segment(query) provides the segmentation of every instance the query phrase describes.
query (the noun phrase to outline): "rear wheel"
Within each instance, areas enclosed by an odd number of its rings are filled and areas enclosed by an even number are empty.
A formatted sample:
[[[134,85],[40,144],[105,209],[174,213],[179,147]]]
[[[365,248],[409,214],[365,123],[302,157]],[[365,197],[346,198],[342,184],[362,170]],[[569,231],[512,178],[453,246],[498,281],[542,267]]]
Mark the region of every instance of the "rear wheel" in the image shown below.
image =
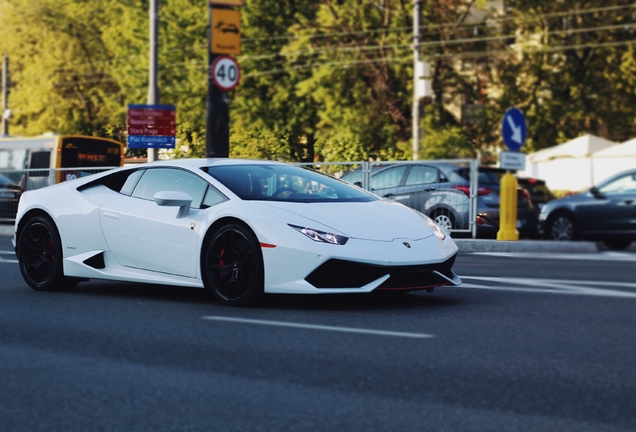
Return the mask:
[[[433,214],[432,218],[435,223],[447,232],[455,228],[455,222],[454,218],[451,213],[447,210],[438,210]]]
[[[623,250],[630,246],[632,242],[631,240],[624,240],[620,239],[618,240],[608,240],[604,241],[604,244],[609,248],[615,250]]]
[[[42,216],[35,216],[29,220],[21,231],[17,243],[17,249],[20,271],[25,281],[31,288],[41,291],[57,291],[70,289],[78,284],[78,279],[65,277],[63,273],[63,260],[61,240],[56,226],[49,218]]]
[[[204,271],[204,282],[207,288],[211,290],[215,297],[225,304],[235,306],[243,306],[254,301],[263,294],[264,277],[262,253],[258,241],[250,230],[239,224],[230,224],[223,227],[213,235],[205,250]]]
[[[559,213],[549,220],[547,231],[547,238],[553,240],[564,241],[577,240],[578,235],[575,222],[572,216],[566,213]]]

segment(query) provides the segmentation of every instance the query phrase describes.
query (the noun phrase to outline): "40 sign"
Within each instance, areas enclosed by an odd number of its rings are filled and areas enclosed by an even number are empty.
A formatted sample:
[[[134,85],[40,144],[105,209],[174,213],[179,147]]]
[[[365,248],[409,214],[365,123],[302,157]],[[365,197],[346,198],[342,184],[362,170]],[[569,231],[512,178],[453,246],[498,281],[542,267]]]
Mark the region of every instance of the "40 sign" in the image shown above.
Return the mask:
[[[223,91],[231,91],[237,86],[240,79],[240,69],[236,60],[229,56],[218,56],[213,63],[211,72],[213,81],[218,88]]]

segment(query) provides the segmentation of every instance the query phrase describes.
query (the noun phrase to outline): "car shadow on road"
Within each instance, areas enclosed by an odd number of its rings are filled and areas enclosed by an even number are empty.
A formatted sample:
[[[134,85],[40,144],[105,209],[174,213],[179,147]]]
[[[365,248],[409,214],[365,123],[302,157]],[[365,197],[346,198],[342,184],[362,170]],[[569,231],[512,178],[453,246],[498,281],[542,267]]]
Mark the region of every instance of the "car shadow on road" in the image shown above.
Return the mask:
[[[290,310],[325,310],[334,311],[412,309],[450,307],[465,303],[467,299],[447,294],[454,288],[438,288],[432,293],[421,291],[407,293],[381,292],[366,294],[336,294],[298,295],[268,294],[264,296],[248,308],[273,310],[277,309]],[[91,280],[80,284],[72,290],[72,294],[86,296],[102,296],[186,303],[221,305],[208,290],[203,289],[151,284]]]

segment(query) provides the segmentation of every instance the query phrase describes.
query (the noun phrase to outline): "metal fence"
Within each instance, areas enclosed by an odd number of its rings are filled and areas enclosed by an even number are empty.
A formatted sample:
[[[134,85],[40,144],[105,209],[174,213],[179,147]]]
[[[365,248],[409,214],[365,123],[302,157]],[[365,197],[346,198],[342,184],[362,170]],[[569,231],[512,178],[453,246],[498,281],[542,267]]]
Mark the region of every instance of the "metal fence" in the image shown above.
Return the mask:
[[[0,182],[0,223],[9,223],[14,222],[20,195],[25,191],[38,189],[58,183],[86,176],[116,168],[117,167],[80,167],[78,168],[40,169],[12,170],[0,169],[0,175],[8,180]]]
[[[450,233],[462,233],[476,238],[477,195],[478,183],[478,162],[474,159],[454,159],[448,160],[399,161],[373,162],[366,161],[348,162],[299,163],[295,165],[313,167],[371,192],[382,198],[393,200],[413,208],[430,217]],[[86,176],[114,168],[92,168],[8,170],[0,170],[0,174],[26,191],[40,188],[65,181]],[[11,192],[0,192],[0,222],[12,222],[15,217],[19,196],[11,195]]]

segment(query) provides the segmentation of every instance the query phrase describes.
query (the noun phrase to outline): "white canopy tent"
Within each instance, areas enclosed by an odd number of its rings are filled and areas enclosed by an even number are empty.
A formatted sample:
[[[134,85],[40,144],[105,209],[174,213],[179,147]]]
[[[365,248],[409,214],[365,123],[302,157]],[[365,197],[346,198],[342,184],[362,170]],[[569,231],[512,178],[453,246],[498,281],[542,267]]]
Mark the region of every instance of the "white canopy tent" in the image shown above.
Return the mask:
[[[619,172],[629,169],[636,169],[636,138],[594,153],[592,158],[594,177],[597,183]]]
[[[526,169],[517,173],[518,177],[533,177],[545,180],[548,187],[553,190],[582,191],[592,186],[600,180],[595,173],[593,155],[603,150],[613,147],[616,143],[590,134],[586,134],[563,144],[530,154],[526,157]]]

